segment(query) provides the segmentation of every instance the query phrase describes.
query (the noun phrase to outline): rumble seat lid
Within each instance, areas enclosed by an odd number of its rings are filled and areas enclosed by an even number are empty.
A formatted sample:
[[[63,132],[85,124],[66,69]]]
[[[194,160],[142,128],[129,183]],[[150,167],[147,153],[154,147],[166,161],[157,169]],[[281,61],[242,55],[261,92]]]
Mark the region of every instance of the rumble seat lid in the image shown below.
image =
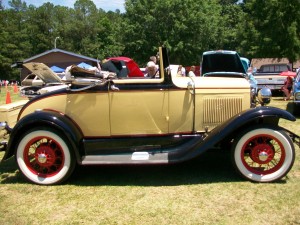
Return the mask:
[[[28,63],[23,64],[23,66],[35,75],[37,76],[47,84],[48,83],[63,83],[58,75],[53,72],[48,66],[43,63],[30,62]]]

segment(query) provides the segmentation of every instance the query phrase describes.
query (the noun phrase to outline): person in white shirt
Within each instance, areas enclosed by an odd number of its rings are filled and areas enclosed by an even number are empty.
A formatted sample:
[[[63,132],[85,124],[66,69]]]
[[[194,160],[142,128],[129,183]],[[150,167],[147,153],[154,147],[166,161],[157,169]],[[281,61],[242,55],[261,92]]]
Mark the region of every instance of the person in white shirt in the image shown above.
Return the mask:
[[[195,72],[195,66],[191,66],[190,70],[188,74],[189,77],[195,77],[196,76],[194,72]]]
[[[158,71],[156,65],[153,61],[149,61],[147,64],[147,68],[146,69],[147,73],[145,75],[146,78],[154,78],[158,75]]]

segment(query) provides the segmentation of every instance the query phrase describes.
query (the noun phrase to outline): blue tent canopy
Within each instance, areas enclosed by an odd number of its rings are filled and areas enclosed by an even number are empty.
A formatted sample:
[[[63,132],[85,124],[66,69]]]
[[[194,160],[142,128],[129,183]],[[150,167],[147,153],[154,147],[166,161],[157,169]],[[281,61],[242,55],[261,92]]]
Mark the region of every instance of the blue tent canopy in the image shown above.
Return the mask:
[[[81,62],[81,63],[76,66],[78,66],[84,69],[90,69],[92,66],[84,62]]]
[[[66,71],[62,68],[58,67],[54,65],[55,66],[50,67],[51,70],[56,73],[60,73]]]

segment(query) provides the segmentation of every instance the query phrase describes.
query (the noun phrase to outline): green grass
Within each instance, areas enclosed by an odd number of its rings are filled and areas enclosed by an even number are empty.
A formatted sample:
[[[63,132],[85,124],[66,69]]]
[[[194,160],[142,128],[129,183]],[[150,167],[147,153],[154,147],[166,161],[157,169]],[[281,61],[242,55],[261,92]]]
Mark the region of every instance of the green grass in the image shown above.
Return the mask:
[[[9,93],[10,99],[12,103],[19,100],[23,100],[27,98],[25,98],[20,96],[19,91],[19,87],[16,93],[16,91],[14,87],[12,86],[8,86],[7,88],[3,86],[0,86],[1,87],[0,90],[1,90],[0,93],[0,105],[6,104],[6,100],[8,96],[8,91]]]
[[[299,224],[300,218],[300,166],[299,147],[296,148],[297,157],[293,168],[282,181],[268,184],[251,183],[238,176],[231,165],[228,155],[223,152],[210,152],[197,159],[187,163],[168,166],[100,166],[78,167],[73,175],[65,184],[47,187],[32,184],[25,180],[21,175],[13,158],[0,164],[0,224],[113,224],[225,224]],[[300,119],[295,122],[280,121],[281,125],[300,135]],[[287,103],[278,97],[272,100],[272,105],[284,109]],[[1,159],[4,152],[0,152]]]

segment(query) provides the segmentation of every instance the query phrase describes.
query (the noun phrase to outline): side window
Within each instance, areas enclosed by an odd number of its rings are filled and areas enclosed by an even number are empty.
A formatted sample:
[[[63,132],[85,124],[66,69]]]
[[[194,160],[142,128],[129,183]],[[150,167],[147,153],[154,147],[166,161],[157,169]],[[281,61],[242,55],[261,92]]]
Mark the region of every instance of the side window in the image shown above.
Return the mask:
[[[270,67],[268,66],[264,66],[262,72],[270,72]]]
[[[284,65],[282,65],[281,67],[280,65],[280,68],[279,72],[288,71],[288,67]]]
[[[28,79],[32,79],[33,80],[36,76],[37,75],[31,74],[26,78]]]

